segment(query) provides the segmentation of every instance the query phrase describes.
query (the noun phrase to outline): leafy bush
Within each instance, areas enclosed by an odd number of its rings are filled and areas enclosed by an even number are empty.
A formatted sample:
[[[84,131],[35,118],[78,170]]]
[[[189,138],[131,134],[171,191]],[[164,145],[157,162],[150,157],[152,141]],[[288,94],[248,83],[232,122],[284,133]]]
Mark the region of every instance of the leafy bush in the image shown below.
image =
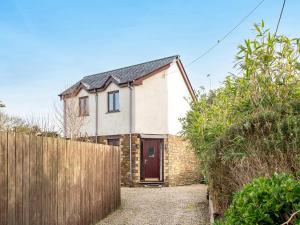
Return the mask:
[[[291,218],[292,214],[300,210],[300,182],[291,176],[284,174],[276,174],[269,178],[261,178],[255,179],[252,183],[248,184],[239,192],[234,196],[232,204],[225,214],[225,219],[216,223],[216,224],[231,225],[249,225],[258,224],[271,225],[282,224]],[[295,214],[292,218],[290,224],[300,224],[300,218]]]
[[[208,95],[198,91],[198,101],[191,103],[192,110],[182,119],[183,133],[199,156],[203,160],[204,170],[206,169],[207,155],[217,138],[224,133],[224,131],[232,125],[241,121],[250,116],[255,115],[260,112],[268,111],[273,107],[277,105],[283,105],[296,99],[300,99],[300,64],[299,60],[300,52],[300,39],[290,39],[284,36],[277,36],[272,34],[264,28],[264,22],[259,25],[254,25],[257,32],[255,40],[245,40],[244,45],[240,45],[236,58],[236,67],[240,72],[236,75],[230,75],[225,80],[222,87],[210,92]]]
[[[273,109],[272,111],[263,112],[245,119],[239,123],[234,124],[223,132],[225,133],[219,137],[211,148],[207,163],[208,176],[210,193],[212,198],[216,204],[215,209],[218,213],[223,214],[224,210],[228,207],[232,200],[233,193],[237,192],[246,184],[252,181],[254,178],[262,176],[271,177],[274,172],[283,172],[295,175],[300,168],[300,114],[292,111],[288,114]]]
[[[198,92],[198,101],[191,103],[191,109],[182,121],[184,135],[199,157],[203,173],[208,179],[210,193],[215,204],[215,208],[218,213],[222,214],[231,203],[233,194],[255,178],[262,176],[271,177],[274,172],[293,174],[300,169],[300,60],[300,39],[290,39],[285,36],[277,36],[264,29],[264,22],[259,25],[255,25],[256,37],[252,40],[247,40],[240,46],[236,58],[236,66],[239,74],[227,76],[221,87],[206,94]]]

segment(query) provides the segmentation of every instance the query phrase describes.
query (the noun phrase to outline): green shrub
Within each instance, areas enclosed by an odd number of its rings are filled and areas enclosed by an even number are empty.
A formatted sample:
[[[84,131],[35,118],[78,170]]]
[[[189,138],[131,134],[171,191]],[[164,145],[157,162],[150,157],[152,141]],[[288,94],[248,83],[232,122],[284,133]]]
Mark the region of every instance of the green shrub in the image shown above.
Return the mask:
[[[300,110],[300,104],[296,102],[294,105],[286,105],[289,103],[300,98],[300,39],[296,38],[292,39],[285,36],[280,36],[270,33],[264,26],[263,21],[260,25],[255,25],[256,37],[252,40],[245,40],[244,44],[238,47],[239,51],[236,56],[236,68],[239,72],[235,75],[231,74],[225,79],[221,87],[208,93],[198,92],[198,101],[191,103],[191,110],[187,113],[186,117],[181,120],[183,127],[182,133],[189,142],[202,161],[203,173],[209,173],[207,166],[208,158],[212,147],[217,139],[231,126],[259,113],[268,111],[274,107],[281,107],[280,110],[290,113],[291,107],[295,112]]]
[[[208,179],[209,191],[217,213],[222,215],[232,202],[233,194],[239,191],[246,184],[258,177],[271,177],[275,172],[294,175],[300,168],[300,43],[300,39],[291,39],[285,36],[279,36],[272,34],[264,28],[264,22],[259,25],[255,25],[256,37],[252,40],[245,40],[244,44],[239,47],[239,51],[236,56],[236,67],[239,71],[236,75],[231,74],[226,78],[221,87],[208,93],[198,92],[198,101],[191,102],[191,109],[182,120],[183,129],[182,133],[199,157],[202,171]]]
[[[224,134],[217,139],[211,149],[211,154],[207,161],[209,188],[211,197],[216,205],[215,210],[222,215],[232,202],[233,194],[242,189],[244,185],[250,182],[255,178],[260,177],[271,177],[275,172],[295,175],[296,171],[300,170],[300,114],[295,113],[282,114],[282,111],[277,112],[275,110],[259,113],[233,125],[224,131]]]
[[[225,214],[225,220],[216,222],[215,224],[232,225],[245,225],[262,224],[266,225],[268,224],[273,225],[285,223],[290,218],[292,214],[300,210],[300,182],[291,176],[284,174],[275,174],[270,178],[260,178],[254,179],[252,183],[245,185],[241,191],[234,195],[233,202]],[[300,216],[295,215],[289,224],[300,224]]]

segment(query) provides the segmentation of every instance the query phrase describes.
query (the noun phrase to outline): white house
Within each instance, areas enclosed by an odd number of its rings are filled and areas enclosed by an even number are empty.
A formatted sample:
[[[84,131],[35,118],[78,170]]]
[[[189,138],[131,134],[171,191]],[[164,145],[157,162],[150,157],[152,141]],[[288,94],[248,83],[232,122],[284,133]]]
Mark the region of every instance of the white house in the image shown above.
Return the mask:
[[[193,152],[188,148],[186,143],[178,136],[181,129],[180,118],[184,117],[190,108],[187,99],[194,100],[196,99],[193,89],[179,57],[176,55],[131,66],[87,76],[59,95],[64,102],[65,116],[65,132],[66,138],[77,135],[88,137],[95,142],[121,146],[122,184],[127,185],[135,185],[149,183],[173,185],[192,183],[200,178],[196,171],[197,160]]]

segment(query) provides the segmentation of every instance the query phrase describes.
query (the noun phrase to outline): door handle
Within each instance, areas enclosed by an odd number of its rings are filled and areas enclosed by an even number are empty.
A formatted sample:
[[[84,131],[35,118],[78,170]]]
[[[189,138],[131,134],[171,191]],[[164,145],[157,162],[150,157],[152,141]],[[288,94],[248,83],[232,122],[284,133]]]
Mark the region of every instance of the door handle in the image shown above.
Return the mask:
[[[147,163],[147,159],[145,159],[144,161],[145,165]]]

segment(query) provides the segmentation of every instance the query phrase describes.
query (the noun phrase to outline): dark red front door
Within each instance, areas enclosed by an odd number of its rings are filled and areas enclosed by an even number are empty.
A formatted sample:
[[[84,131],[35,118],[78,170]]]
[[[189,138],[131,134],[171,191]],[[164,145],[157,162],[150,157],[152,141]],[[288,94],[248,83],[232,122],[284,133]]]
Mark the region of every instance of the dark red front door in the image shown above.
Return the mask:
[[[144,174],[144,178],[147,179],[152,178],[156,179],[157,177],[159,180],[160,176],[160,140],[154,139],[144,139],[143,142],[143,154]]]

